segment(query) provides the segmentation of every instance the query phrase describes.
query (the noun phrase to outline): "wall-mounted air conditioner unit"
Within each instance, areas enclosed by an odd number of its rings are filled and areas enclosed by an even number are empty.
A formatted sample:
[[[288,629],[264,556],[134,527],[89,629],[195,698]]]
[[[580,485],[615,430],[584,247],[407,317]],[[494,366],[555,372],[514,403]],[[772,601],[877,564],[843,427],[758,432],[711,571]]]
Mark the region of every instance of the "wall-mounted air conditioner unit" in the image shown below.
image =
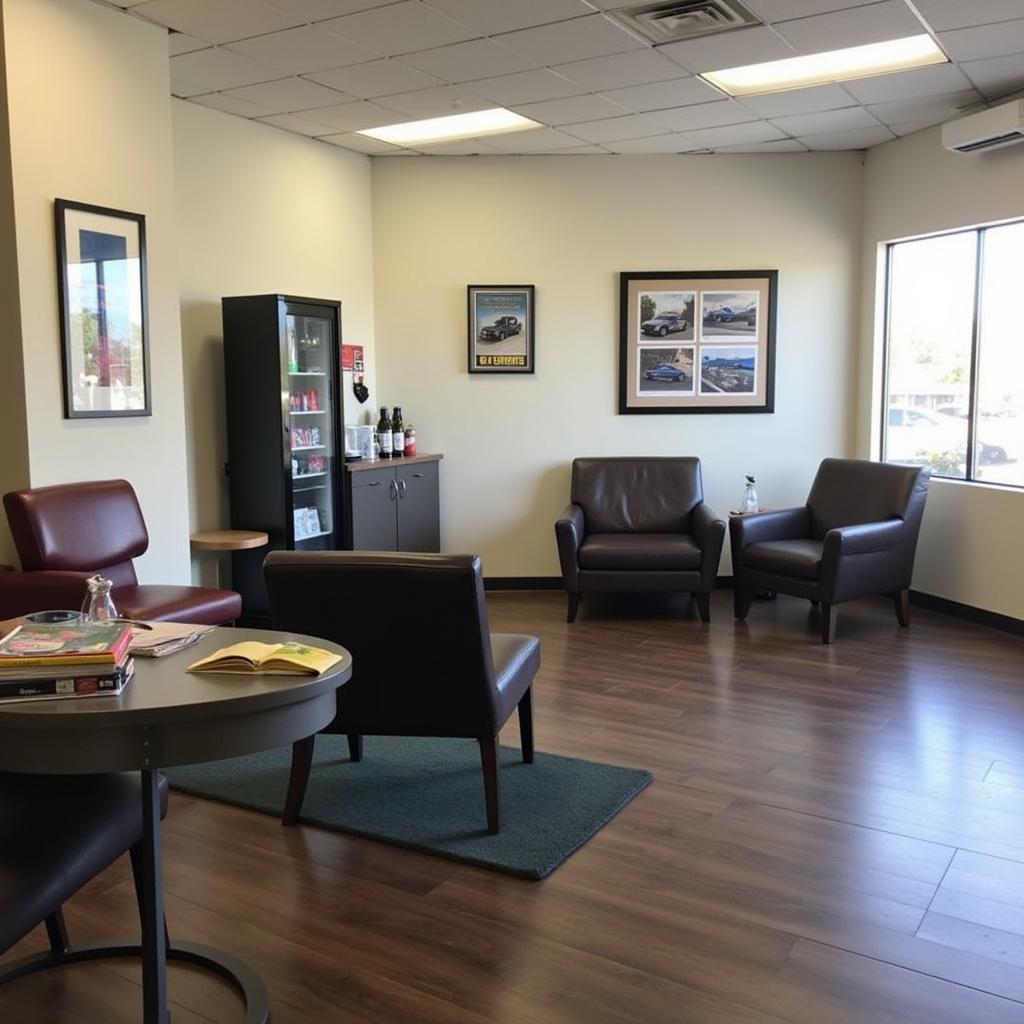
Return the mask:
[[[942,140],[944,148],[959,153],[970,153],[992,149],[1024,141],[1024,99],[1017,99],[942,125]]]

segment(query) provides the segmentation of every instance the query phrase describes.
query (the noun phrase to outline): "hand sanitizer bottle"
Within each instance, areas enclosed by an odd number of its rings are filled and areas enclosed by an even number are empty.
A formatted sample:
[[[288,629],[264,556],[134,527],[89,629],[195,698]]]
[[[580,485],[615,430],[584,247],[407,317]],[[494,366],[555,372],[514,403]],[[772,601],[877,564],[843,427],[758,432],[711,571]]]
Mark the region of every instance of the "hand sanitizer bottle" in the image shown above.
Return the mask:
[[[740,508],[742,514],[758,513],[758,501],[755,486],[755,477],[748,474],[745,478],[746,482]]]

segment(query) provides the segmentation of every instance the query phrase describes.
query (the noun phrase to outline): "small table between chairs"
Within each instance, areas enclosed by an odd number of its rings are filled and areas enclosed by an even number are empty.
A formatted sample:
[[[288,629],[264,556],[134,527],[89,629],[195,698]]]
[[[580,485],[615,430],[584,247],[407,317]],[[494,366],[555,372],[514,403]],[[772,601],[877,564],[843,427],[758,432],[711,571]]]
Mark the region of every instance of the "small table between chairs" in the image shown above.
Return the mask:
[[[206,967],[231,981],[246,1002],[244,1024],[265,1024],[269,1019],[269,1004],[263,982],[248,966],[233,956],[203,945],[165,940],[161,856],[158,774],[159,768],[226,758],[293,743],[323,729],[336,714],[336,690],[352,676],[351,658],[345,649],[326,641],[297,634],[220,627],[185,651],[162,659],[136,659],[135,677],[120,696],[0,704],[0,771],[54,775],[141,771],[143,786],[143,831],[142,942],[114,941],[31,957],[0,971],[4,983],[48,967],[98,958],[142,956],[143,1024],[168,1024],[166,968],[167,958]],[[338,665],[316,677],[185,673],[186,666],[226,645],[247,640],[269,643],[300,641],[343,655]]]

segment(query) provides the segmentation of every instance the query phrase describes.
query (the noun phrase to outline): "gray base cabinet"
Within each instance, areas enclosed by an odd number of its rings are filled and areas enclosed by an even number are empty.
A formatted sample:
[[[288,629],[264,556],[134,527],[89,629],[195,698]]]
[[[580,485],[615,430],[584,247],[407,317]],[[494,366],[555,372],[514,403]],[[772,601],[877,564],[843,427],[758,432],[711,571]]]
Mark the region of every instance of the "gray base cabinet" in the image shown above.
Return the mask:
[[[435,460],[391,464],[384,462],[378,468],[350,470],[346,473],[349,495],[347,506],[350,511],[349,534],[349,547],[356,550],[435,552],[440,550],[439,497],[439,463]]]

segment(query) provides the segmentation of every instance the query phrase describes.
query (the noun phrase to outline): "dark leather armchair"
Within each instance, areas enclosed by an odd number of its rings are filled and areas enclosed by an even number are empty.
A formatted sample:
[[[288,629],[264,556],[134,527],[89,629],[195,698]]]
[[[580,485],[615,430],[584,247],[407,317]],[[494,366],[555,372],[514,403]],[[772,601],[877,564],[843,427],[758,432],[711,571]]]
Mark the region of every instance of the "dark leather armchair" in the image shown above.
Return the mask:
[[[0,918],[0,954],[7,950],[42,922],[46,922],[50,951],[0,969],[0,983],[59,962],[70,962],[71,952],[61,906],[77,891],[126,852],[130,852],[137,889],[141,893],[142,792],[138,773],[91,776],[46,776],[0,773]],[[161,817],[167,812],[167,780],[160,776]]]
[[[0,618],[9,618],[35,611],[50,609],[79,609],[83,602],[87,578],[97,573],[113,581],[112,598],[120,616],[137,620],[178,621],[217,625],[236,620],[241,612],[241,598],[235,591],[191,586],[139,585],[131,560],[147,551],[149,539],[139,502],[132,486],[124,479],[69,484],[5,493],[3,500],[12,536],[22,565],[22,572],[0,572]]]
[[[822,643],[834,642],[837,603],[878,594],[893,595],[899,625],[909,626],[909,591],[918,536],[927,494],[929,472],[927,468],[857,460],[827,458],[821,463],[805,506],[732,518],[730,525],[736,618],[745,619],[755,591],[775,591],[806,598],[821,606]]]
[[[648,591],[689,592],[695,596],[702,622],[710,622],[710,593],[714,588],[726,525],[704,504],[700,460],[692,457],[578,458],[572,464],[571,502],[554,525],[568,602],[568,622],[574,622],[583,592]]]
[[[346,734],[352,761],[362,759],[362,735],[473,738],[479,742],[484,780],[488,828],[493,834],[499,831],[499,731],[517,708],[524,763],[533,762],[532,683],[540,664],[540,642],[533,636],[490,633],[479,556],[359,552],[273,552],[266,558],[264,569],[274,628],[322,637],[344,645],[353,656],[353,678],[337,692],[337,716],[324,732]],[[295,743],[284,824],[292,824],[298,817],[309,776],[315,737]]]

